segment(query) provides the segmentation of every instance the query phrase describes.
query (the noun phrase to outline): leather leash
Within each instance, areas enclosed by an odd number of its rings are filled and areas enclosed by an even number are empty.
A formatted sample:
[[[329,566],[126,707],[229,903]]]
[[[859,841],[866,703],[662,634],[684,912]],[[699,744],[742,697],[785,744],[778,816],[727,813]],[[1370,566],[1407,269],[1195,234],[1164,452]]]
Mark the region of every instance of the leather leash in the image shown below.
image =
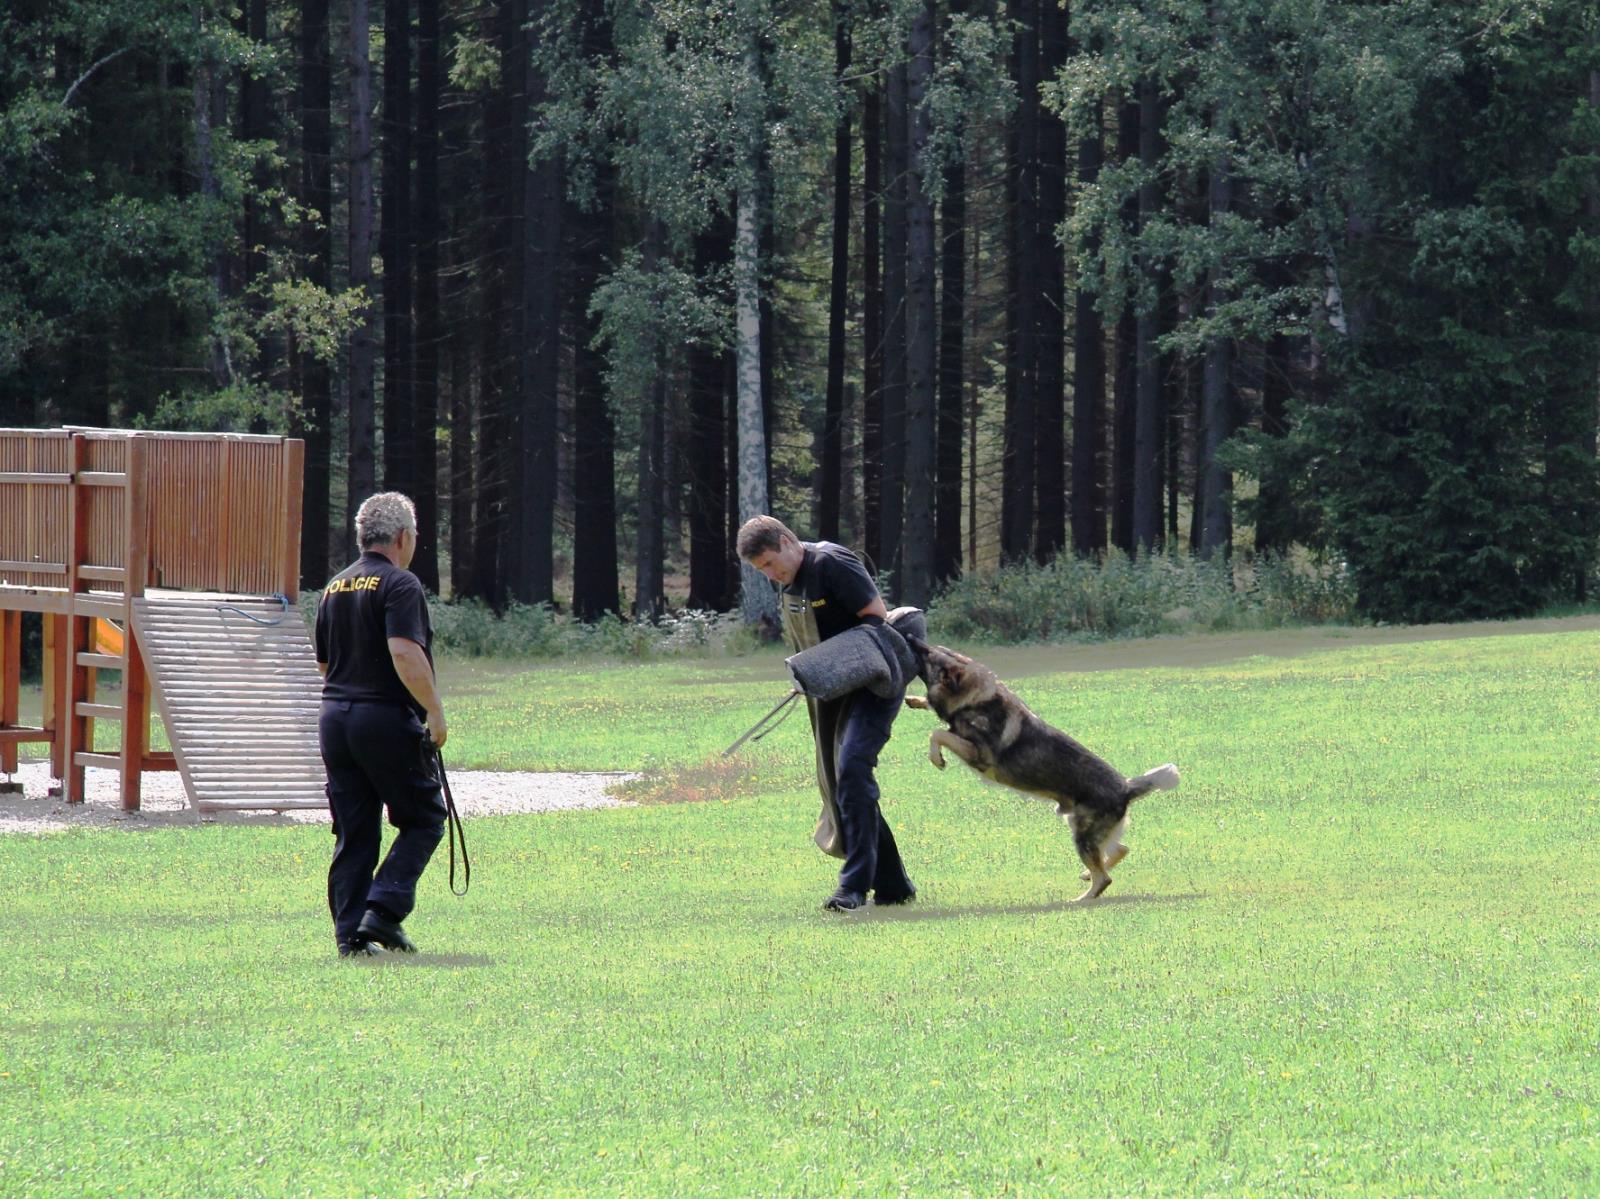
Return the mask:
[[[772,718],[802,695],[798,688],[794,688],[747,731],[723,752],[721,756],[729,756],[748,740],[759,741],[782,724],[792,712],[792,707],[776,721],[769,724]]]
[[[432,744],[431,740],[424,740],[424,754],[431,754],[433,771],[442,788],[447,810],[447,832],[449,843],[449,888],[458,897],[465,897],[470,887],[471,871],[463,825],[453,797],[440,750]],[[460,889],[456,889],[456,845],[459,840],[464,879]]]

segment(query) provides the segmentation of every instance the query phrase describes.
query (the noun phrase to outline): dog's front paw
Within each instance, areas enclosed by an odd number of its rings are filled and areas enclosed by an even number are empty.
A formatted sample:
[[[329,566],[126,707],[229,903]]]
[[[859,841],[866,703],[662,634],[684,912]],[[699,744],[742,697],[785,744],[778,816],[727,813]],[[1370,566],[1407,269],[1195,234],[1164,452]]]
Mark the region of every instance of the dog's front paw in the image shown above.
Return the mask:
[[[946,761],[938,744],[931,744],[929,751],[929,759],[934,766],[942,770],[946,768]]]
[[[905,705],[909,708],[916,710],[929,710],[929,704],[925,698],[918,696],[911,696],[909,695],[904,698]]]

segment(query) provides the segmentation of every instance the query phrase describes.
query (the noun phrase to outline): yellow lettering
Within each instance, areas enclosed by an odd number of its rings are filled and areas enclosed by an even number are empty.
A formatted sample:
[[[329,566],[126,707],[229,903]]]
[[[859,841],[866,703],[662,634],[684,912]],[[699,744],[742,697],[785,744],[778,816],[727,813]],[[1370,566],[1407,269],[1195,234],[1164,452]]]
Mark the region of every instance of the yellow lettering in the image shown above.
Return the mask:
[[[325,594],[342,594],[357,591],[372,591],[377,589],[382,577],[375,575],[333,580],[325,590]]]

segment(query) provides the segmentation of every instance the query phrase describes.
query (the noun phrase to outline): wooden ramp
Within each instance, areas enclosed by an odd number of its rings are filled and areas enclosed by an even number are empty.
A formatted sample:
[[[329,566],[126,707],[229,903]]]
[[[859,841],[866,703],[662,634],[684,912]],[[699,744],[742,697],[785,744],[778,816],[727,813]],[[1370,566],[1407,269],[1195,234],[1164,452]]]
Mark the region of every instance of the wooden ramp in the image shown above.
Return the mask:
[[[134,633],[148,665],[151,688],[192,807],[202,810],[325,808],[325,774],[319,751],[317,722],[322,684],[310,635],[298,607],[269,598],[152,589],[132,601]]]

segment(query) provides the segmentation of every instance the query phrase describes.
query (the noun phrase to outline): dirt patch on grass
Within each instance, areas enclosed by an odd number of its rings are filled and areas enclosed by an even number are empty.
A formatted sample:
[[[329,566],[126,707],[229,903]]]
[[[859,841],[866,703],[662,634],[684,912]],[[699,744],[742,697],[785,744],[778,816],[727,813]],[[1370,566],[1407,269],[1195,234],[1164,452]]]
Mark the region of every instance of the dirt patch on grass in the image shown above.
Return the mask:
[[[637,804],[669,804],[727,800],[771,786],[770,774],[763,774],[749,758],[717,756],[690,765],[654,769],[613,786],[609,792],[619,800]]]

